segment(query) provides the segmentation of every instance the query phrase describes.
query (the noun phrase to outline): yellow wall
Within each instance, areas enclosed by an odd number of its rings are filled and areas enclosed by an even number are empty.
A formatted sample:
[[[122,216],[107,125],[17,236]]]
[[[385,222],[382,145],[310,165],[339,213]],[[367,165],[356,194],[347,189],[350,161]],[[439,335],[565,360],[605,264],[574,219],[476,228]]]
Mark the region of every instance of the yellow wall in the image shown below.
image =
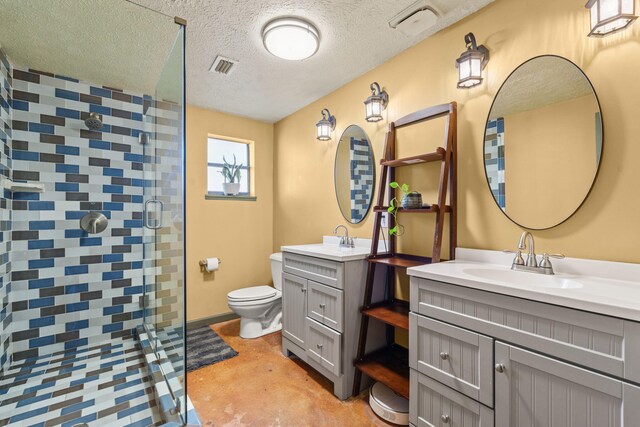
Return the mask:
[[[541,229],[560,223],[568,217],[583,200],[590,188],[597,168],[596,115],[598,107],[592,94],[574,99],[545,106],[537,109],[504,116],[506,211],[513,220],[532,228]]]
[[[337,224],[345,222],[338,209],[333,188],[333,164],[337,138],[351,122],[360,125],[369,135],[378,161],[380,157],[387,123],[426,106],[452,101],[459,102],[458,148],[459,207],[458,226],[459,246],[489,249],[514,248],[522,230],[506,218],[495,204],[486,183],[482,160],[484,126],[493,97],[510,72],[521,63],[535,55],[552,54],[564,56],[579,65],[591,80],[599,97],[603,114],[605,135],[601,170],[591,194],[582,208],[564,224],[549,230],[534,232],[539,252],[563,253],[571,257],[640,262],[636,240],[640,233],[640,166],[640,145],[637,140],[640,133],[640,80],[636,77],[640,62],[640,24],[635,24],[626,31],[601,39],[587,37],[589,16],[582,0],[497,0],[483,10],[418,44],[332,93],[276,123],[274,165],[275,194],[274,207],[274,246],[316,242]],[[491,50],[491,56],[482,85],[470,90],[456,90],[455,60],[464,49],[464,35],[470,31]],[[365,123],[363,102],[369,94],[369,83],[377,80],[390,94],[390,103],[385,113],[388,119],[377,123]],[[315,126],[322,108],[328,108],[337,118],[337,127],[331,142],[315,141]],[[360,225],[347,225],[354,236],[370,237],[373,222],[370,214]],[[411,225],[410,232],[419,232],[425,241],[430,237],[430,231],[423,227]]]
[[[188,321],[200,319],[219,314],[229,312],[226,296],[232,290],[271,282],[269,258],[273,247],[273,125],[266,123],[194,107],[188,105],[186,126],[187,144],[186,186],[187,206],[187,255],[186,260]],[[254,141],[254,177],[256,201],[204,200],[207,189],[207,138],[210,134]],[[223,261],[219,270],[213,274],[201,273],[197,261],[208,257],[218,257]]]

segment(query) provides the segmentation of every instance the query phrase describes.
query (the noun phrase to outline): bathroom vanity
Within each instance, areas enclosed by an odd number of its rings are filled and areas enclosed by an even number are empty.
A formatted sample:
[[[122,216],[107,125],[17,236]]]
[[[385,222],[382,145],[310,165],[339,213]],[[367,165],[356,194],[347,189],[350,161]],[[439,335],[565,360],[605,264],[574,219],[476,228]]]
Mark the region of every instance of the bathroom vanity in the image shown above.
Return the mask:
[[[593,425],[601,427],[638,425],[640,418],[640,287],[638,265],[572,259],[554,262],[556,276],[510,271],[511,257],[496,252],[458,249],[455,261],[409,269],[411,298],[409,358],[410,372],[410,422],[416,426],[486,426],[507,427],[541,425],[556,427]]]
[[[360,317],[359,307],[362,303],[370,241],[361,238],[354,248],[341,248],[334,239],[325,237],[324,244],[311,245],[283,246],[283,309],[282,352],[287,357],[294,354],[334,383],[334,394],[343,401],[351,396],[354,376],[353,361],[357,351]],[[371,329],[371,349],[382,347],[385,342],[384,334],[377,333]]]

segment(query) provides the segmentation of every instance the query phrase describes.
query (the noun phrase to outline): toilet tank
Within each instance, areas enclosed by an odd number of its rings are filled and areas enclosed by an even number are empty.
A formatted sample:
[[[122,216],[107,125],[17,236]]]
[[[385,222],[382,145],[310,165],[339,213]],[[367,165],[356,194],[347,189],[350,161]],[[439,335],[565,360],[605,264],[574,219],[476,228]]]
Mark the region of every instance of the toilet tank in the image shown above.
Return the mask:
[[[274,287],[279,290],[282,290],[282,271],[283,267],[282,266],[283,262],[282,253],[275,253],[270,256],[271,270]]]

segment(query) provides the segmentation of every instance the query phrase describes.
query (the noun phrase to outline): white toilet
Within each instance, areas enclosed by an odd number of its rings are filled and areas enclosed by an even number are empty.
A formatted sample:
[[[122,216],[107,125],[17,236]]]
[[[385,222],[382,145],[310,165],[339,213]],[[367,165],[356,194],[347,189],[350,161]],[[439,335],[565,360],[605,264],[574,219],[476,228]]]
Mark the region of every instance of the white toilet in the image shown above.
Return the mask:
[[[270,256],[271,270],[274,287],[264,285],[240,289],[227,293],[228,305],[231,310],[241,317],[240,328],[240,338],[256,338],[282,329],[282,253],[275,253]]]

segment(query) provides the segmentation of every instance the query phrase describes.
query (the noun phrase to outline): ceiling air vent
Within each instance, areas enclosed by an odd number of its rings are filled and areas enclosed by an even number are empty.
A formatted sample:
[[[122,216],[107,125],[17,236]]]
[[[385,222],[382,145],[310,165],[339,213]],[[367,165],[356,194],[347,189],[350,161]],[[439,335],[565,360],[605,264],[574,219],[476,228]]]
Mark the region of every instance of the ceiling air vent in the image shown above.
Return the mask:
[[[211,72],[215,72],[220,73],[226,75],[230,74],[235,68],[235,66],[238,61],[225,57],[218,55],[215,59],[210,69]]]
[[[433,26],[441,15],[437,9],[426,0],[418,0],[392,18],[389,22],[390,27],[397,30],[408,37],[412,37],[424,32]]]

